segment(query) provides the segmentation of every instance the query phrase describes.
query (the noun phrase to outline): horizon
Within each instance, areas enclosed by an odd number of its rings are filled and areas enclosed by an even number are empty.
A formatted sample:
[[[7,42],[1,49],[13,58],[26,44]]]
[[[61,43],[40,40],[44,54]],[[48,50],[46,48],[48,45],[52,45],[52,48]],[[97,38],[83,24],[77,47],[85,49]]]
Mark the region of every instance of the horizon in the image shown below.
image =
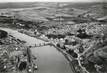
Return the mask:
[[[80,3],[86,3],[99,2],[107,2],[107,0],[50,0],[52,1],[48,0],[22,0],[24,1],[20,0],[10,0],[12,1],[8,0],[4,0],[0,1],[0,3],[15,3],[28,2],[67,2]]]

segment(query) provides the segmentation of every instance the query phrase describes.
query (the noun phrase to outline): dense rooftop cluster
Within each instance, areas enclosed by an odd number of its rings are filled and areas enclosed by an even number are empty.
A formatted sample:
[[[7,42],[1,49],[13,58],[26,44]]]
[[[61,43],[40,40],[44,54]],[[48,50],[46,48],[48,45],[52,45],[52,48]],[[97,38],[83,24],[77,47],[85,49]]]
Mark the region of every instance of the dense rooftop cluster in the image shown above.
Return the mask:
[[[23,45],[25,42],[15,38],[15,37],[12,36],[8,34],[7,33],[5,38],[5,36],[1,38],[0,39],[0,72],[2,73],[7,72],[7,73],[11,72],[11,73],[15,71],[16,71],[17,67],[16,69],[16,65],[18,64],[17,61],[18,63],[17,59],[19,59],[16,57],[23,55],[24,51],[25,48],[27,48]],[[0,32],[5,32],[8,33],[6,31],[1,30]],[[0,37],[2,35],[1,33]]]

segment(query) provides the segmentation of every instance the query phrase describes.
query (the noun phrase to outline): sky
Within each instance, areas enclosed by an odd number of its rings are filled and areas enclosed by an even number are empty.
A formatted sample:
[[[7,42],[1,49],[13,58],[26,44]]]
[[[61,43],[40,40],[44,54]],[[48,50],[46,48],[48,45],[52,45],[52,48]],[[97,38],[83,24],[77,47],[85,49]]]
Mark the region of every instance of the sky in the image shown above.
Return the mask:
[[[107,0],[0,0],[0,2],[101,2],[106,1],[107,3]]]

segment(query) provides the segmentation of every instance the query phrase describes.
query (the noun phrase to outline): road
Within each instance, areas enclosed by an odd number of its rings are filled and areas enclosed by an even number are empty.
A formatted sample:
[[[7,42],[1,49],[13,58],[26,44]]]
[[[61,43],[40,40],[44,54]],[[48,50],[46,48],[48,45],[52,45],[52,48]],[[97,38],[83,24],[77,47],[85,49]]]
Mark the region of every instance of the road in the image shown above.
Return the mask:
[[[57,50],[55,47],[51,46],[46,46],[42,47],[37,47],[31,48],[31,50],[34,56],[37,56],[37,61],[38,69],[36,73],[72,73],[71,67],[70,67],[69,63],[63,55],[58,51]],[[18,39],[28,42],[26,44],[27,46],[30,45],[32,46],[36,44],[45,43],[44,41],[37,39],[21,33],[17,32],[17,30],[15,30],[7,28],[0,28],[1,29],[6,31],[10,34],[17,38]]]

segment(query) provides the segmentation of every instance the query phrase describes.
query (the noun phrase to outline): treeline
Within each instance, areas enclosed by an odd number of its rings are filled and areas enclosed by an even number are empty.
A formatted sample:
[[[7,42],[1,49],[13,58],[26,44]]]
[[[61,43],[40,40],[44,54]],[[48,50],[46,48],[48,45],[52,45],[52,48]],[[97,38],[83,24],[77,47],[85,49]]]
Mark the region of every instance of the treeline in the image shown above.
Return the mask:
[[[0,39],[5,38],[9,35],[8,34],[6,31],[0,30]]]
[[[22,19],[14,19],[13,17],[10,16],[8,17],[8,16],[0,16],[0,23],[8,23],[8,24],[12,24],[10,26],[12,26],[15,27],[18,26],[18,27],[22,27],[22,28],[32,28],[32,27],[39,27],[39,24],[41,24],[44,23],[44,21],[40,21],[38,20],[38,21],[26,21]],[[20,26],[21,23],[23,26]],[[12,25],[13,24],[13,25]]]
[[[4,16],[0,16],[0,22],[3,23],[12,23],[13,21],[12,17]]]
[[[59,35],[53,34],[47,34],[49,35],[45,35],[49,38],[53,38],[54,39],[59,38],[57,39],[64,38],[66,37],[66,35],[58,34]]]

